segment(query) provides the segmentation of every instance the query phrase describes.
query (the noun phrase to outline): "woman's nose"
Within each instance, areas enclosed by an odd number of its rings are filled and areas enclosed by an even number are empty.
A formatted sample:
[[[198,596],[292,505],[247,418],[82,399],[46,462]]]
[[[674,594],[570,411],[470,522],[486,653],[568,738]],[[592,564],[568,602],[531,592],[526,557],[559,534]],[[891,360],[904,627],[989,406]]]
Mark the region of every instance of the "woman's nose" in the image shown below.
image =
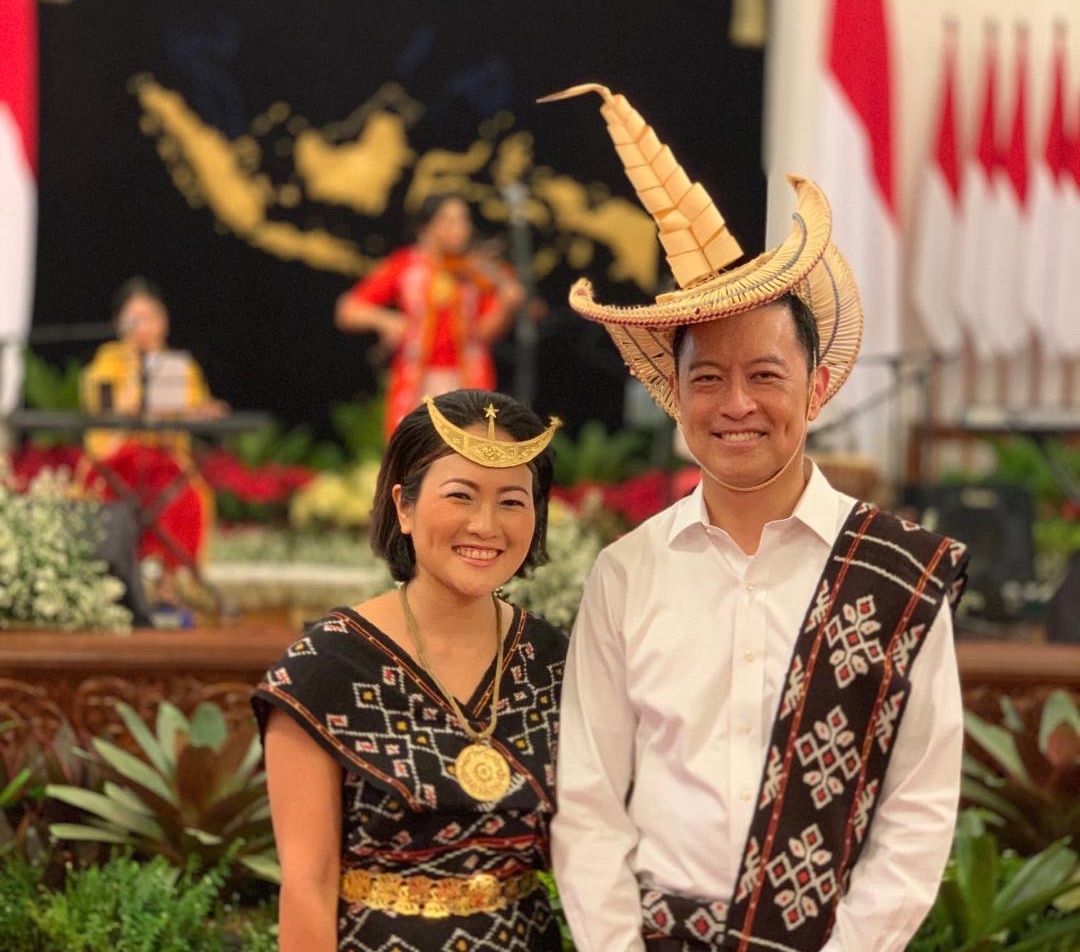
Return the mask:
[[[494,534],[496,527],[495,506],[487,504],[480,504],[473,510],[468,527],[473,533],[482,536],[489,536]]]

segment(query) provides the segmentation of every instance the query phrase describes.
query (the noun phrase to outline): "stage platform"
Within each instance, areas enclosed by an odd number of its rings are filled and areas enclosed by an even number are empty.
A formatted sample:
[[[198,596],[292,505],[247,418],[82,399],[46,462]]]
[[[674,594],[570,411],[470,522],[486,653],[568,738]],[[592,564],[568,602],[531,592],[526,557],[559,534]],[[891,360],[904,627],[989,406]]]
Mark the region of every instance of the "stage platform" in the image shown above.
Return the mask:
[[[0,735],[0,747],[30,736],[47,742],[63,722],[70,722],[82,744],[103,733],[122,739],[125,732],[114,705],[122,700],[150,719],[158,703],[166,698],[188,713],[202,700],[220,703],[231,723],[238,724],[250,719],[249,694],[265,670],[300,633],[297,620],[283,613],[241,616],[235,620],[211,620],[191,630],[167,631],[140,629],[126,635],[32,631],[0,631],[0,722],[13,718],[23,723],[13,736]],[[1005,694],[1018,699],[1063,687],[1080,699],[1080,645],[1055,645],[1031,641],[958,640],[958,656],[966,706],[984,716],[996,717],[999,696]]]

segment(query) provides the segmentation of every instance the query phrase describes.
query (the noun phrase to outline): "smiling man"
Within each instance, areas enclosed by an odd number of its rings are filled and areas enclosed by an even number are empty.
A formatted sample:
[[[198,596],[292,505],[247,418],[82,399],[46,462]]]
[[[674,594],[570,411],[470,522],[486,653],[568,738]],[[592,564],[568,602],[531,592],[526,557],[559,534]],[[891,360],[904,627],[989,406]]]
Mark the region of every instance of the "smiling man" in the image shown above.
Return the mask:
[[[692,182],[626,99],[596,85],[566,91],[600,93],[610,134],[645,207],[653,214],[678,288],[642,308],[609,307],[597,302],[587,281],[577,282],[569,299],[579,313],[606,326],[634,375],[679,425],[703,473],[699,488],[603,551],[588,581],[571,644],[563,692],[553,849],[557,880],[577,946],[583,952],[696,952],[713,948],[776,952],[901,952],[933,901],[949,848],[957,807],[963,731],[960,693],[952,641],[951,607],[962,591],[967,556],[963,546],[837,492],[805,455],[806,428],[846,379],[858,351],[863,319],[857,288],[830,236],[830,206],[814,182],[792,178],[798,201],[791,233],[778,247],[734,268],[742,253],[703,187]]]

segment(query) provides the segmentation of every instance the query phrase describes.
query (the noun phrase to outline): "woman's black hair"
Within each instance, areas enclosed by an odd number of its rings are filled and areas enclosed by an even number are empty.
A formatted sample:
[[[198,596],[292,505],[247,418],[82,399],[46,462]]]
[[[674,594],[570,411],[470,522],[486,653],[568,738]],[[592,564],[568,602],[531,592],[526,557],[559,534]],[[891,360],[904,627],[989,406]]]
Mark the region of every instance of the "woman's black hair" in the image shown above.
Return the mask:
[[[113,322],[117,320],[127,304],[133,298],[139,296],[145,296],[155,300],[164,307],[166,304],[164,294],[160,286],[149,278],[142,276],[135,276],[128,279],[115,291],[111,300],[110,315]]]
[[[470,219],[472,215],[470,206],[463,196],[455,192],[444,192],[429,195],[423,200],[418,210],[410,218],[410,229],[413,239],[418,238],[426,226],[433,220],[440,210],[447,202],[456,200],[462,202],[469,211]]]
[[[410,536],[402,533],[392,495],[393,486],[400,484],[402,503],[415,505],[423,481],[433,461],[455,452],[435,430],[427,406],[422,404],[402,419],[390,438],[378,475],[370,526],[371,545],[374,552],[386,561],[395,580],[408,581],[416,575],[415,550]],[[461,428],[487,422],[486,408],[492,404],[497,412],[497,426],[518,441],[530,439],[544,432],[545,426],[534,412],[507,395],[483,390],[457,390],[435,398],[437,409],[453,424]],[[536,519],[534,532],[527,555],[515,574],[522,575],[527,568],[547,562],[546,539],[548,499],[553,473],[552,453],[549,447],[527,464],[533,473],[532,492]]]

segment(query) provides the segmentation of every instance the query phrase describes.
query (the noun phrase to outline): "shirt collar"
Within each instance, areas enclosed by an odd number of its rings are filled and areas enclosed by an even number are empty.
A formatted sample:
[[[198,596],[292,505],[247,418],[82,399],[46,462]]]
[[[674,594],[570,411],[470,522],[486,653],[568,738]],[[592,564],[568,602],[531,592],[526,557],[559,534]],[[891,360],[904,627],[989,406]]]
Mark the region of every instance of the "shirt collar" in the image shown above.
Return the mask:
[[[844,500],[841,494],[830,485],[815,463],[811,460],[811,475],[790,518],[801,522],[831,547],[837,531],[838,512]],[[672,543],[684,532],[694,526],[709,527],[710,523],[703,495],[703,483],[699,481],[697,487],[677,504],[667,542]]]

